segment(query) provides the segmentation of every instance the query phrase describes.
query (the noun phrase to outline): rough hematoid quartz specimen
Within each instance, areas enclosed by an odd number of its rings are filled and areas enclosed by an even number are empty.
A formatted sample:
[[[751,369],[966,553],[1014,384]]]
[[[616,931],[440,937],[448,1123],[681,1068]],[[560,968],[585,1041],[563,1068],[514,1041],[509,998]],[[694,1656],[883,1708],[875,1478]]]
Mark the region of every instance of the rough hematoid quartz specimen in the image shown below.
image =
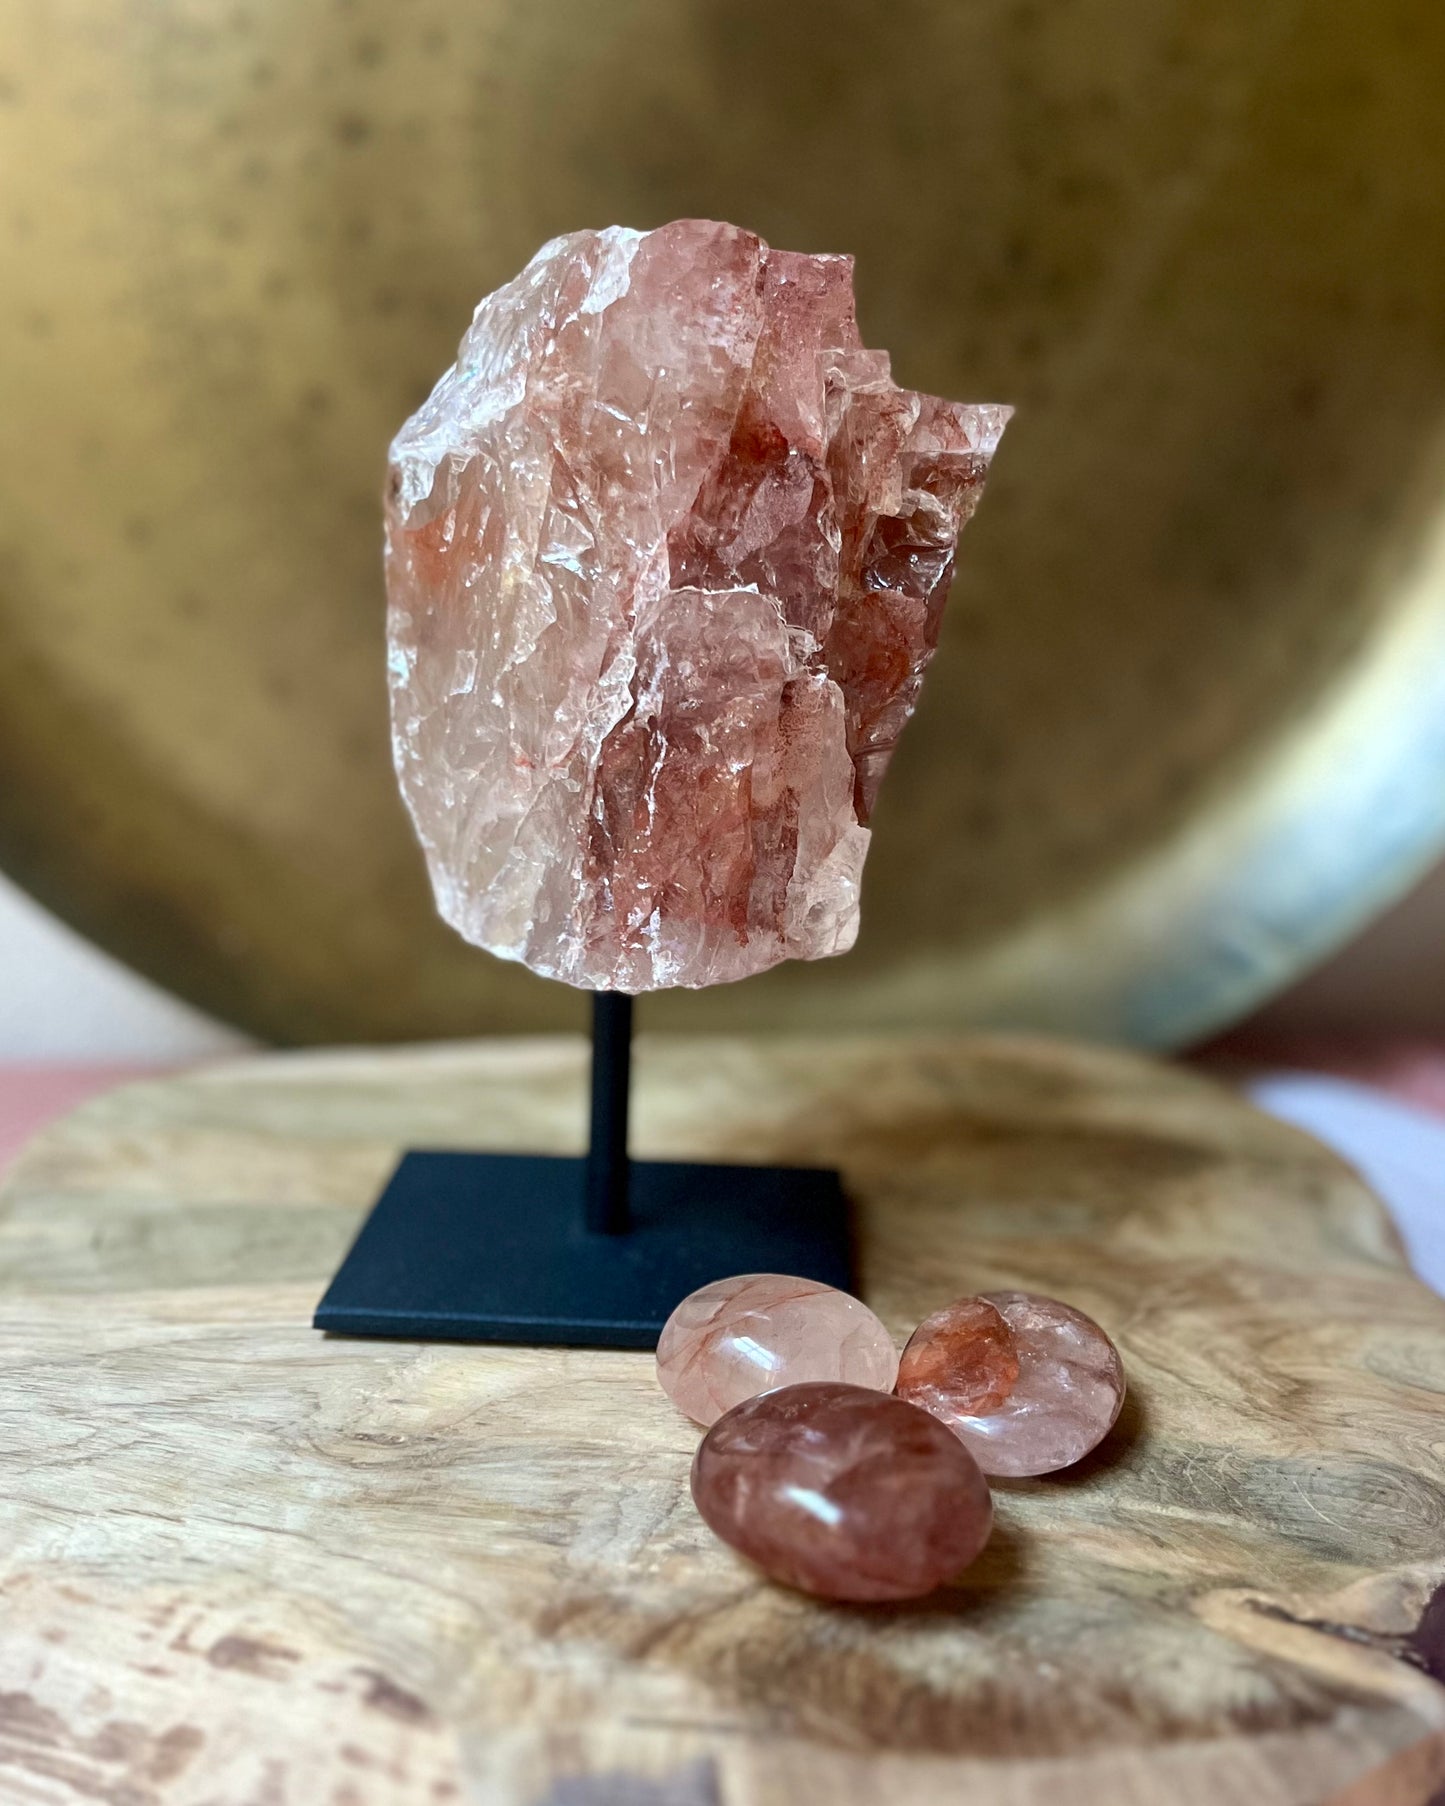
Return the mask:
[[[584,988],[635,991],[736,980],[781,961],[845,952],[857,934],[860,879],[878,787],[936,645],[960,527],[972,511],[1010,409],[952,403],[897,388],[884,353],[864,349],[855,325],[851,258],[778,252],[736,226],[688,219],[645,233],[619,228],[571,233],[544,246],[523,272],[480,303],[454,364],[392,444],[386,532],[393,745],[401,786],[425,850],[440,912],[468,941]]]
[[[713,1532],[780,1582],[827,1597],[861,1602],[920,1597],[958,1574],[982,1551],[992,1528],[992,1501],[983,1473],[960,1441],[937,1419],[892,1395],[835,1382],[790,1386],[743,1402],[713,1425],[697,1450],[690,1483],[696,1507]]]
[[[662,1331],[655,1358],[659,1382],[674,1403],[697,1423],[709,1426],[733,1406],[764,1391],[805,1382],[831,1380],[891,1392],[898,1372],[898,1351],[886,1327],[868,1307],[852,1295],[816,1281],[775,1274],[749,1274],[716,1281],[692,1293],[675,1308]]]
[[[1124,1368],[1113,1342],[1093,1320],[1060,1300],[1022,1292],[1001,1292],[958,1299],[919,1324],[903,1351],[896,1390],[899,1396],[921,1406],[949,1425],[974,1455],[986,1474],[1018,1477],[1052,1472],[1075,1463],[1100,1443],[1118,1418],[1125,1392]]]

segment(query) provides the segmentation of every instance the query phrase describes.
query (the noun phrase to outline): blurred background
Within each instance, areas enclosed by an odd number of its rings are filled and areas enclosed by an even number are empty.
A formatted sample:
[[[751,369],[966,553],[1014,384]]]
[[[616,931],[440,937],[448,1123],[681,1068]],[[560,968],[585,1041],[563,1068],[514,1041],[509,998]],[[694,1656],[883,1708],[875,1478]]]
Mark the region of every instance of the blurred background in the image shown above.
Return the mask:
[[[854,252],[863,329],[908,385],[1019,408],[962,556],[943,646],[883,794],[856,953],[709,993],[649,999],[649,1027],[1028,1027],[1176,1049],[1247,1023],[1258,1033],[1445,1033],[1445,140],[1439,131],[1445,16],[1433,0],[1084,0],[1048,7],[1031,0],[468,0],[151,0],[11,0],[0,20],[0,1059],[164,1061],[238,1046],[580,1026],[581,999],[465,947],[436,921],[387,761],[378,498],[388,438],[449,360],[472,306],[559,229],[702,214],[739,220],[788,248]]]

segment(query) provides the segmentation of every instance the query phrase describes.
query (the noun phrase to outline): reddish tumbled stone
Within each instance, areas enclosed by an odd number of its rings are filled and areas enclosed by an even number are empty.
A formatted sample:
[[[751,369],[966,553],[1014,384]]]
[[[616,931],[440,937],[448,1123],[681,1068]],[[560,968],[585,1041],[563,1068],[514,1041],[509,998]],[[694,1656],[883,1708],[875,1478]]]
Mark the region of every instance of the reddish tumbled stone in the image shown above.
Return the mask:
[[[971,1451],[986,1474],[1017,1477],[1047,1473],[1072,1465],[1099,1444],[1117,1419],[1126,1390],[1122,1362],[1110,1338],[1091,1318],[1059,1300],[1022,1292],[999,1292],[956,1300],[921,1323],[905,1347],[900,1364],[896,1393],[945,1422]]]
[[[820,1282],[777,1274],[749,1274],[716,1281],[687,1296],[675,1309],[661,1333],[656,1356],[658,1380],[674,1403],[698,1423],[709,1426],[731,1407],[763,1391],[810,1381],[836,1380],[890,1392],[898,1370],[897,1348],[882,1321],[857,1298]]]
[[[810,1383],[762,1394],[732,1409],[712,1427],[698,1449],[692,1472],[692,1494],[698,1510],[713,1532],[776,1580],[822,1597],[856,1601],[897,1600],[923,1596],[962,1571],[983,1549],[992,1527],[992,1503],[983,1473],[958,1438],[929,1414],[889,1394],[840,1383]]]

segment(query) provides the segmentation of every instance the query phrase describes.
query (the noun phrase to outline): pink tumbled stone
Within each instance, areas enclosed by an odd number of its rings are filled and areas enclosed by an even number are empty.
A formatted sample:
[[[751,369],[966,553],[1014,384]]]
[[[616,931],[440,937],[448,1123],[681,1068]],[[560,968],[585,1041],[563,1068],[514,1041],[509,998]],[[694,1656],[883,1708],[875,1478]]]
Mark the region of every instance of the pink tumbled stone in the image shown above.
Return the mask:
[[[736,1406],[712,1427],[698,1449],[692,1471],[692,1496],[703,1519],[718,1536],[778,1581],[827,1598],[857,1601],[899,1600],[925,1595],[960,1572],[982,1551],[992,1528],[992,1502],[982,1471],[959,1439],[933,1417],[892,1395],[839,1383],[812,1383],[763,1394]]]
[[[899,1396],[925,1409],[950,1427],[989,1475],[1017,1477],[1049,1473],[1075,1463],[1101,1442],[1118,1417],[1126,1390],[1122,1363],[1114,1344],[1093,1320],[1059,1300],[1022,1292],[998,1292],[956,1300],[921,1323],[903,1350],[896,1390]]]
[[[764,1391],[811,1381],[840,1381],[886,1393],[892,1390],[898,1371],[897,1349],[881,1321],[856,1297],[815,1281],[775,1274],[751,1274],[716,1281],[687,1296],[674,1310],[663,1330],[657,1350],[658,1382],[674,1403],[698,1424],[710,1425],[737,1404]]]

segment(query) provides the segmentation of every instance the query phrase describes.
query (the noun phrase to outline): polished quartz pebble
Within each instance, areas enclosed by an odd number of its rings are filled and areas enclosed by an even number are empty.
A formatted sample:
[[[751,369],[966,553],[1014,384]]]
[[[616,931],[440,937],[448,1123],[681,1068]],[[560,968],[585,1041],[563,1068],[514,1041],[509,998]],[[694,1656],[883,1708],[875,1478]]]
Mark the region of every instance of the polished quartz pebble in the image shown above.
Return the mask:
[[[677,1306],[664,1327],[657,1349],[657,1376],[666,1394],[694,1421],[708,1426],[740,1402],[770,1389],[810,1381],[834,1380],[890,1392],[897,1376],[898,1356],[892,1337],[870,1309],[851,1295],[815,1281],[775,1274],[751,1274],[716,1281],[692,1293]]]
[[[1126,1389],[1122,1363],[1114,1344],[1093,1320],[1059,1300],[1011,1290],[958,1299],[922,1322],[907,1343],[900,1364],[896,1393],[944,1421],[969,1448],[986,1474],[1015,1477],[1047,1473],[1072,1465],[1099,1444],[1118,1418]]]
[[[786,1387],[745,1401],[723,1416],[702,1440],[692,1468],[692,1494],[700,1513],[713,1532],[777,1581],[838,1601],[885,1601],[920,1597],[961,1572],[984,1548],[992,1526],[992,1502],[982,1471],[957,1437],[930,1415],[889,1394],[835,1382]]]

